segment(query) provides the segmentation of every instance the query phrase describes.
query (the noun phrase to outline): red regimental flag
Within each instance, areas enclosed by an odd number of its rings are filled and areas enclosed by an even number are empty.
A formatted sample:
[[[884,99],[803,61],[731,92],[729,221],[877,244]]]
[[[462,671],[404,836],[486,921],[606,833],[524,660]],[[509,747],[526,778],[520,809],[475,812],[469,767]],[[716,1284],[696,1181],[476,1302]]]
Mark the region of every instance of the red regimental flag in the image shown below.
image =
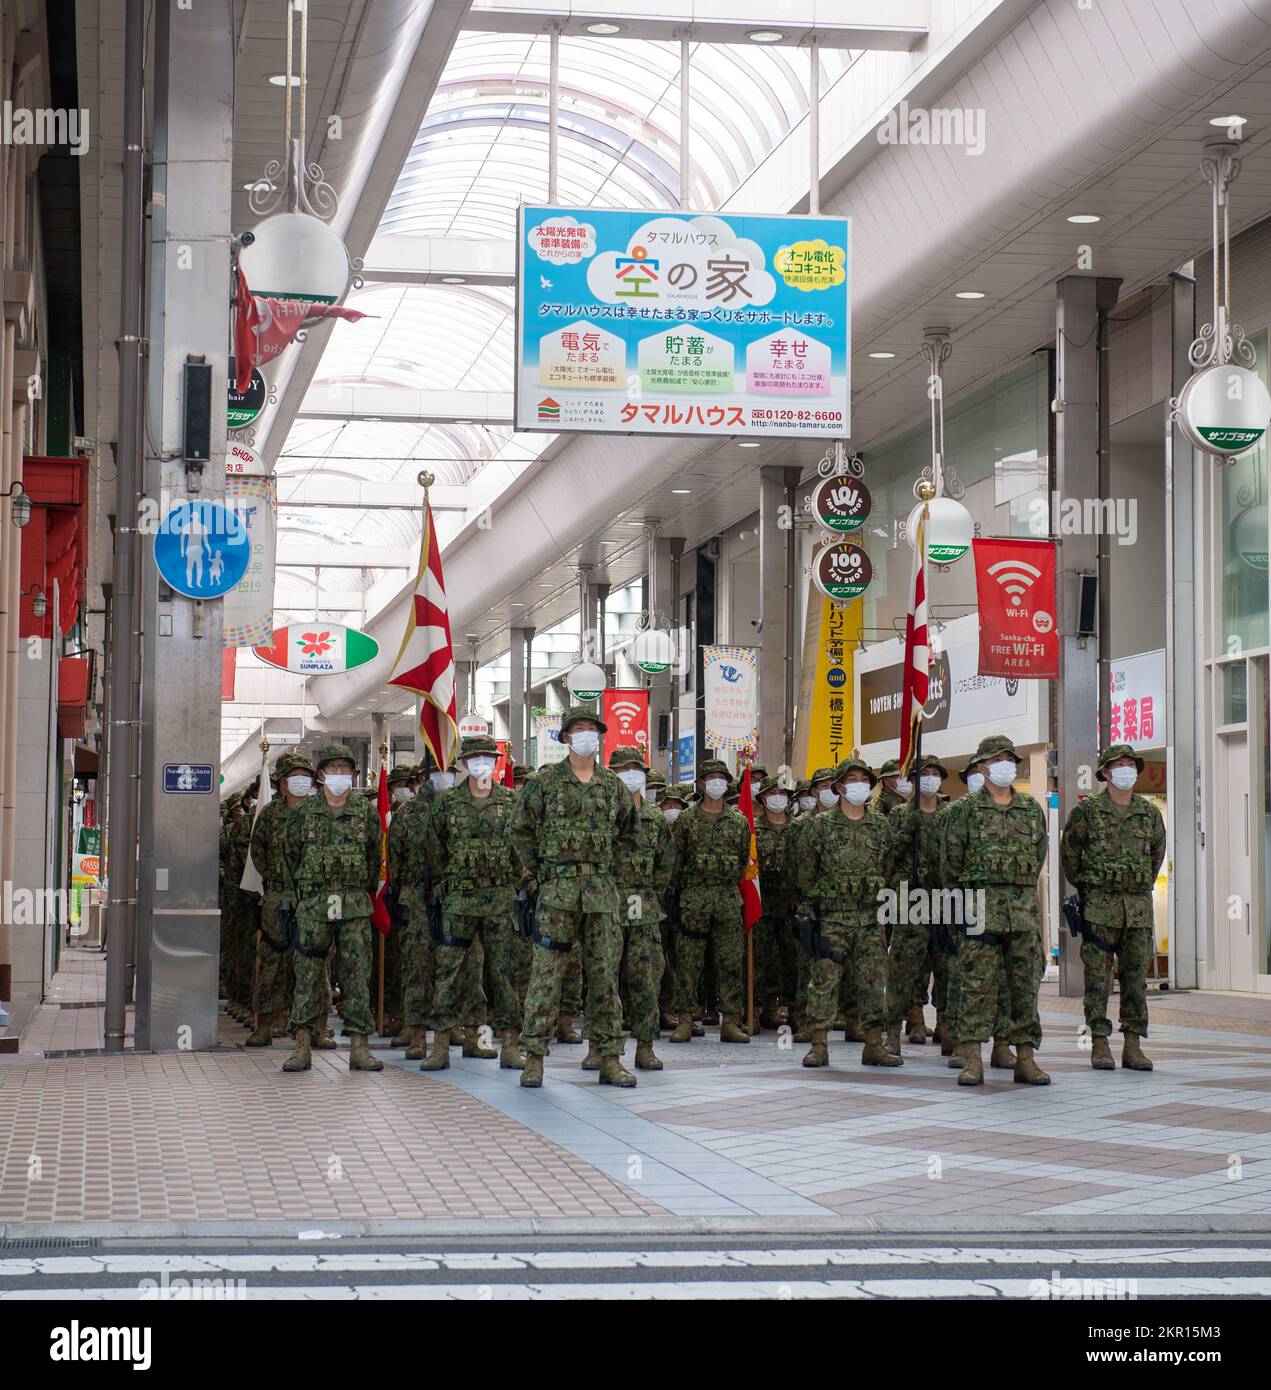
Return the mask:
[[[425,501],[424,522],[416,587],[402,643],[389,683],[410,690],[421,698],[420,733],[439,771],[450,769],[458,744],[455,669],[447,603],[439,549],[430,506]]]
[[[379,880],[373,903],[371,922],[382,934],[387,935],[391,928],[391,919],[384,897],[388,882],[387,849],[386,837],[391,801],[388,789],[386,768],[381,765],[376,805],[381,829],[381,860]]]
[[[740,882],[739,887],[743,901],[745,930],[749,931],[760,918],[762,911],[761,892],[755,831],[750,768],[747,764],[741,778],[738,808],[749,825],[749,853],[747,865]]]
[[[355,323],[368,316],[360,311],[314,301],[284,300],[252,295],[241,269],[237,267],[235,294],[235,346],[236,390],[243,394],[250,384],[252,369],[276,358],[289,346],[306,322],[314,319],[339,318]]]
[[[928,507],[924,505],[918,520],[912,574],[909,609],[907,614],[901,702],[902,718],[899,761],[902,773],[910,773],[915,753],[917,736],[923,710],[930,694],[930,649],[928,628],[926,530],[929,518]]]

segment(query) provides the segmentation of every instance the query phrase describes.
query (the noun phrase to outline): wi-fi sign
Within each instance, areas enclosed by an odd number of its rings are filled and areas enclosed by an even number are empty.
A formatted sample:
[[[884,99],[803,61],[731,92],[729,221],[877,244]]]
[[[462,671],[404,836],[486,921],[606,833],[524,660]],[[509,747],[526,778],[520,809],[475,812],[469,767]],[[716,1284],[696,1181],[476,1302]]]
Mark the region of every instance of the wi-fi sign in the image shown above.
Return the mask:
[[[1041,575],[1041,571],[1033,566],[1018,560],[1004,560],[988,567],[988,572],[1005,591],[1014,604],[1018,604],[1026,592]]]
[[[610,709],[617,715],[623,723],[628,725],[641,716],[643,712],[641,704],[631,701],[614,702]]]

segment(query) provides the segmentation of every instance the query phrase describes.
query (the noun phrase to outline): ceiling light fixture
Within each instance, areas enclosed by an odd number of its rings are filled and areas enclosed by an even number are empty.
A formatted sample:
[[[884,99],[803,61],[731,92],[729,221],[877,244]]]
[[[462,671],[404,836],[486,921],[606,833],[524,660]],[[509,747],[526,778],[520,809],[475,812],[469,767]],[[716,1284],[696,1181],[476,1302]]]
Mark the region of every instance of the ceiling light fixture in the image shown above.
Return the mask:
[[[892,359],[897,355],[893,352],[883,351],[874,351],[867,354],[870,358],[878,360],[885,360]]]
[[[1100,215],[1090,214],[1075,214],[1067,217],[1067,222],[1075,224],[1089,224],[1098,223],[1101,219]]]
[[[978,291],[961,291],[956,293],[955,297],[967,300],[976,300],[986,298],[986,293]]]
[[[466,284],[466,278],[458,276],[441,276],[442,283],[449,284]]]
[[[760,447],[760,443],[757,441],[738,441],[738,447],[743,448],[756,448]]]
[[[1226,116],[1211,118],[1209,123],[1214,126],[1235,129],[1240,127],[1247,123],[1247,118],[1237,115]]]
[[[752,42],[763,44],[777,43],[783,40],[784,36],[783,32],[772,30],[756,30],[748,32],[747,37]]]
[[[692,490],[685,488],[677,488],[671,490],[673,495],[690,495]]]
[[[586,32],[594,35],[603,36],[612,35],[621,32],[623,28],[621,24],[606,22],[594,22],[584,25]]]
[[[284,87],[288,85],[288,75],[284,73],[278,73],[268,77],[269,84],[279,87]],[[298,75],[292,75],[290,79],[290,85],[296,87],[300,85],[300,79]]]

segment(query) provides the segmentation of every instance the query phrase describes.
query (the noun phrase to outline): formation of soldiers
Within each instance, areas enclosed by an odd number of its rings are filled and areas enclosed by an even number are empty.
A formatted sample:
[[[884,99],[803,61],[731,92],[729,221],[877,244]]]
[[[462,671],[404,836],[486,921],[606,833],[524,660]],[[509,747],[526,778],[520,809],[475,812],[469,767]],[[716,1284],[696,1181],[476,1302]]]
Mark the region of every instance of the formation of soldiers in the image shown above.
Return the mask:
[[[516,766],[514,789],[493,781],[499,748],[488,736],[463,739],[453,773],[398,766],[388,778],[394,808],[386,841],[392,928],[385,949],[386,1034],[427,1072],[449,1068],[451,1047],[521,1072],[521,1086],[540,1087],[550,1043],[589,1043],[582,1065],[604,1084],[633,1087],[638,1079],[623,1066],[626,1032],[635,1040],[635,1070],[662,1070],[654,1042],[687,1044],[718,1022],[722,1043],[749,1043],[748,984],[758,1009],[755,1031],[791,1029],[807,1067],[829,1066],[831,1033],[862,1044],[863,1065],[902,1066],[901,1032],[911,1046],[937,1042],[962,1087],[982,1084],[985,1058],[1024,1084],[1050,1084],[1034,1057],[1043,1039],[1037,1001],[1046,963],[1037,883],[1048,852],[1042,807],[1013,787],[1021,760],[1008,737],[985,738],[960,777],[966,793],[952,800],[944,791],[951,774],[937,757],[920,757],[914,785],[892,760],[877,772],[853,756],[790,789],[752,765],[762,916],[753,929],[753,979],[748,981],[741,881],[750,860],[751,828],[736,807],[738,785],[723,761],[704,761],[694,784],[668,785],[636,747],[616,748],[605,767],[597,760],[604,726],[591,709],[575,706],[561,720],[567,758],[537,770]],[[266,1046],[282,1032],[295,1040],[283,1070],[307,1070],[313,1049],[337,1046],[327,1022],[336,989],[354,1070],[381,1070],[369,1047],[375,954],[372,902],[380,881],[381,829],[372,801],[351,790],[356,764],[349,748],[332,743],[315,760],[284,753],[273,770],[278,792],[252,824],[252,793],[228,800],[222,834],[223,984],[230,1014],[254,1026],[247,1045]],[[1062,837],[1063,872],[1079,892],[1070,916],[1082,934],[1086,1019],[1095,1069],[1113,1068],[1108,1000],[1114,969],[1119,981],[1124,1068],[1146,1071],[1146,976],[1154,948],[1151,891],[1165,854],[1164,826],[1155,805],[1132,791],[1144,763],[1128,745],[1115,745],[1100,755],[1096,776],[1105,788],[1075,804]],[[248,853],[264,881],[263,896],[237,887]]]

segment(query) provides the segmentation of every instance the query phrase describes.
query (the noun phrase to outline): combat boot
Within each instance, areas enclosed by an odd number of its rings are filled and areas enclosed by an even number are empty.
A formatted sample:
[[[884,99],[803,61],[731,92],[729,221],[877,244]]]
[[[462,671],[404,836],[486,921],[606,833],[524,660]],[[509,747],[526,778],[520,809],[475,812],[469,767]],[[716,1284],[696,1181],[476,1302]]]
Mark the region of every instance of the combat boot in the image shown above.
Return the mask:
[[[1014,1070],[1014,1081],[1034,1085],[1049,1085],[1051,1080],[1050,1076],[1039,1068],[1034,1061],[1034,1047],[1027,1044],[1019,1044],[1016,1049],[1017,1058]]]
[[[960,1069],[965,1065],[964,1044],[952,1044],[950,1053],[947,1064],[950,1069]]]
[[[282,1065],[282,1070],[292,1072],[304,1071],[310,1069],[312,1064],[310,1045],[310,1036],[308,1030],[301,1028],[296,1031],[293,1051]]]
[[[637,1078],[623,1066],[619,1056],[607,1056],[600,1059],[598,1085],[611,1085],[624,1088],[635,1087],[638,1083]]]
[[[287,1032],[287,1016],[283,1013],[274,1015],[271,1027],[271,1036],[275,1038],[286,1036]]]
[[[313,1041],[313,1047],[319,1050],[336,1050],[338,1045],[333,1033],[330,1029],[324,1027],[318,1036]]]
[[[499,1055],[500,1069],[521,1069],[525,1066],[526,1058],[519,1048],[519,1030],[509,1028],[502,1031],[501,1038],[501,1047]]]
[[[884,1038],[884,1045],[888,1051],[898,1056],[901,1056],[901,1047],[899,1023],[887,1028]]]
[[[983,1069],[982,1046],[978,1041],[959,1044],[957,1050],[961,1057],[963,1064],[956,1083],[961,1086],[977,1086],[983,1084],[984,1074]]]
[[[916,1005],[910,1008],[907,1017],[907,1039],[910,1044],[924,1045],[931,1034],[925,1023],[924,1011],[921,1006]]]
[[[936,1027],[932,1031],[932,1041],[939,1044],[943,1047],[947,1037],[947,1031],[945,1017],[943,1013],[938,1011]]]
[[[661,1011],[660,1021],[660,1025],[663,1030],[674,1030],[678,1023],[678,1017],[673,1011],[665,1009]]]
[[[543,1083],[543,1066],[544,1060],[542,1056],[527,1053],[519,1085],[528,1088],[540,1088]]]
[[[409,1045],[405,1048],[404,1057],[408,1060],[419,1060],[424,1057],[427,1047],[427,1030],[422,1027],[412,1027],[409,1031]]]
[[[898,1055],[888,1050],[884,1044],[881,1031],[876,1027],[865,1029],[861,1061],[863,1065],[895,1067],[903,1065],[903,1059]]]
[[[670,1043],[688,1043],[691,1039],[693,1022],[691,1012],[685,1012],[679,1016],[676,1026],[669,1038]]]
[[[451,1037],[450,1032],[443,1030],[435,1030],[432,1048],[427,1057],[421,1064],[420,1070],[429,1071],[448,1069],[450,1065],[449,1050],[451,1043]]]
[[[350,1036],[349,1070],[378,1072],[383,1070],[383,1061],[373,1056],[369,1048],[367,1035],[353,1032]]]
[[[245,1040],[244,1045],[249,1047],[270,1046],[273,1038],[273,1015],[267,1014],[260,1014],[255,1029]]]
[[[635,1056],[635,1068],[643,1070],[657,1071],[665,1068],[662,1060],[657,1057],[653,1049],[652,1042],[637,1040]]]
[[[811,1048],[802,1060],[802,1065],[811,1068],[829,1066],[829,1059],[827,1037],[827,1029],[816,1029],[811,1033]]]
[[[792,1041],[796,1043],[810,1043],[812,1040],[812,1031],[810,1025],[805,1021],[796,1021],[795,1030],[793,1034]]]
[[[1006,1040],[994,1036],[990,1059],[990,1067],[1000,1069],[1014,1069],[1017,1064],[1017,1057]]]
[[[461,1026],[456,1026],[449,1031],[449,1046],[462,1046],[466,1040],[466,1029]]]
[[[716,1026],[720,1024],[720,1016],[717,1010],[713,1010],[708,1013],[704,1013],[701,1021],[704,1026]]]
[[[555,1037],[557,1041],[563,1044],[579,1044],[583,1038],[574,1030],[572,1017],[562,1014],[558,1019]]]
[[[944,1025],[944,1030],[940,1042],[941,1055],[946,1058],[952,1056],[955,1050],[956,1044],[953,1033],[946,1021]]]
[[[1092,1040],[1091,1053],[1091,1064],[1093,1069],[1104,1070],[1115,1070],[1116,1063],[1111,1051],[1109,1039],[1104,1036],[1094,1036]]]
[[[407,1025],[402,1023],[391,1039],[391,1047],[396,1048],[400,1047],[404,1048],[410,1045],[413,1039],[414,1029]]]
[[[589,1039],[588,1051],[581,1063],[581,1069],[589,1071],[598,1071],[600,1068],[600,1057],[597,1051],[595,1041]]]
[[[694,1016],[691,1026],[691,1036],[697,1038],[705,1036],[705,1027],[702,1021],[698,1018]]]
[[[780,1027],[781,1023],[778,1009],[769,1007],[762,1010],[758,1021],[760,1028],[776,1030]]]
[[[724,1043],[750,1043],[750,1034],[732,1017],[725,1017],[721,1025],[720,1040]]]
[[[1123,1040],[1122,1067],[1139,1071],[1153,1071],[1153,1063],[1141,1050],[1139,1034],[1125,1031]]]
[[[854,1014],[847,1014],[844,1020],[843,1026],[845,1042],[865,1041],[865,1036],[861,1029],[858,1016]]]
[[[465,1040],[462,1047],[461,1055],[465,1058],[494,1059],[499,1055],[495,1049],[483,1046],[480,1035],[480,1027],[476,1024],[470,1024],[465,1027]]]

